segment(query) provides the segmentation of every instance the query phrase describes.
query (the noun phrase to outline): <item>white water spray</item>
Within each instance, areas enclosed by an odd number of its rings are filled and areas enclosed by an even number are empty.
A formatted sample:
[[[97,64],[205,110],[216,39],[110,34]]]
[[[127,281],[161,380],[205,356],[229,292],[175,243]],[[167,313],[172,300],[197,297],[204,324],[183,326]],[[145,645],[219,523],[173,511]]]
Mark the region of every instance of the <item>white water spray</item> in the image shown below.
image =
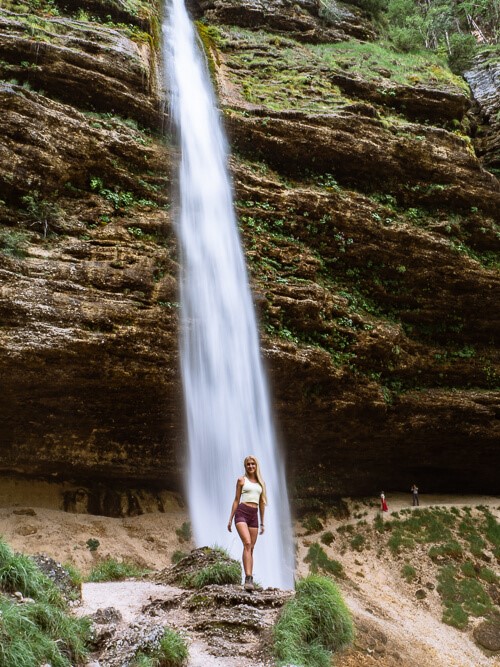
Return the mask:
[[[187,488],[194,537],[198,546],[217,545],[224,547],[237,559],[241,558],[242,546],[235,529],[229,534],[227,525],[238,477],[244,474],[243,459],[251,453],[259,459],[268,491],[268,504],[265,515],[266,533],[258,538],[254,556],[254,577],[265,586],[292,588],[294,559],[289,505],[283,466],[279,456],[269,404],[268,391],[260,357],[256,321],[232,201],[232,193],[226,166],[226,144],[205,62],[197,46],[196,35],[182,0],[171,0],[164,32],[165,59],[168,64],[172,114],[180,136],[181,158],[179,175],[180,199],[178,230],[182,253],[181,310],[182,328],[181,359],[189,445]]]

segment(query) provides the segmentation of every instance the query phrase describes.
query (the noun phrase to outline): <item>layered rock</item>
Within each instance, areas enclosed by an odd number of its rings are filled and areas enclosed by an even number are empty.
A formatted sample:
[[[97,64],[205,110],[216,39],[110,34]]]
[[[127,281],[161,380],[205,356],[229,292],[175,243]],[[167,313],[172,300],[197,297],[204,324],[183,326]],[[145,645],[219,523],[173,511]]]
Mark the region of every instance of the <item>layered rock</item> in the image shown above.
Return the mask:
[[[338,11],[326,17],[315,3],[227,3],[197,3],[195,13],[213,26],[200,28],[220,97],[234,155],[231,160],[239,219],[262,328],[262,348],[269,370],[279,424],[295,496],[329,496],[405,488],[414,481],[427,490],[496,491],[495,444],[498,440],[498,357],[493,343],[498,326],[497,221],[500,199],[498,180],[481,166],[467,132],[467,112],[472,100],[463,84],[435,66],[406,75],[376,63],[371,47],[350,38],[375,39],[376,33],[354,8],[338,4]],[[0,470],[40,476],[56,475],[77,480],[179,487],[183,457],[183,424],[178,358],[177,246],[171,228],[169,178],[174,150],[163,137],[155,16],[128,15],[121,3],[112,3],[116,25],[65,16],[30,17],[19,11],[0,12],[0,106],[0,240],[2,379]]]
[[[479,107],[480,125],[475,141],[478,153],[485,164],[491,168],[500,169],[500,63],[494,52],[485,51],[475,58],[474,66],[470,71],[466,72],[465,77],[469,84]]]

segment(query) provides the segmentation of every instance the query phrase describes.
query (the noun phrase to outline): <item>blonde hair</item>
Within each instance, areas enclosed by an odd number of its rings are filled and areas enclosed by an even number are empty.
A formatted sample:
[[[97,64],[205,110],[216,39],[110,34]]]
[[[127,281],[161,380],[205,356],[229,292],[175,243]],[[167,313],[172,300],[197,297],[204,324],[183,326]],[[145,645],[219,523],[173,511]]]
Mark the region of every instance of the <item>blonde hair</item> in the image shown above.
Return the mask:
[[[249,460],[252,460],[255,464],[256,468],[255,475],[258,482],[262,488],[262,499],[264,504],[267,505],[267,497],[266,486],[261,473],[259,461],[256,457],[252,455],[248,455],[244,460],[244,466],[246,472],[246,465]]]

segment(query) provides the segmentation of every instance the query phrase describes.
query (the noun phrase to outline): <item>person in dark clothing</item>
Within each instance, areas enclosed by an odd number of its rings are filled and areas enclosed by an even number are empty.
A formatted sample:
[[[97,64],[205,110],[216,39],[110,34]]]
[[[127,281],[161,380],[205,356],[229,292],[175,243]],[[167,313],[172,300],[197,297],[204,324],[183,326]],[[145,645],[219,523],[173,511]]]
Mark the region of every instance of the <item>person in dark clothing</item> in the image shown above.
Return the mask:
[[[414,483],[411,488],[412,498],[413,502],[413,506],[419,506],[419,492],[418,487]]]

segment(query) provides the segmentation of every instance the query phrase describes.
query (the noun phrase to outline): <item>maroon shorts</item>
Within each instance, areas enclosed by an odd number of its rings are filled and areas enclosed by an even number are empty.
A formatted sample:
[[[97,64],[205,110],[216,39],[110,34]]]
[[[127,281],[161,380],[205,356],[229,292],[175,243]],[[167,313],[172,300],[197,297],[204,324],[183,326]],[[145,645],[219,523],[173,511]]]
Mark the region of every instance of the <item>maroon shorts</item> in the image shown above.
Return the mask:
[[[235,524],[242,522],[246,523],[249,528],[258,528],[258,508],[247,505],[241,502],[238,506],[234,516],[234,520]]]

